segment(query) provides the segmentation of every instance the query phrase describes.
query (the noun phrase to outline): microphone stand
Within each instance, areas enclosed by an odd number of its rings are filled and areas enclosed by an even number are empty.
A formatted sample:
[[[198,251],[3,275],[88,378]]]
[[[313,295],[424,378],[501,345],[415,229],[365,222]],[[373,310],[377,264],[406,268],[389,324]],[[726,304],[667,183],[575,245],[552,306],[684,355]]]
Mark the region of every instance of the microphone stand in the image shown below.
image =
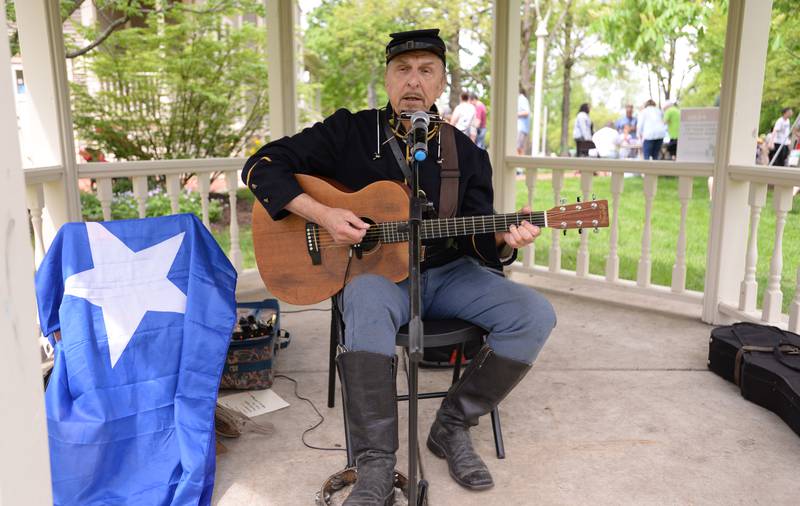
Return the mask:
[[[418,368],[423,355],[424,341],[423,325],[421,315],[420,263],[421,259],[421,230],[423,210],[428,206],[427,198],[421,197],[419,182],[419,166],[420,162],[415,159],[412,165],[412,191],[410,197],[409,236],[409,285],[410,307],[409,334],[409,449],[408,492],[409,504],[419,506],[426,504],[426,495],[428,484],[424,479],[417,483],[418,435]]]

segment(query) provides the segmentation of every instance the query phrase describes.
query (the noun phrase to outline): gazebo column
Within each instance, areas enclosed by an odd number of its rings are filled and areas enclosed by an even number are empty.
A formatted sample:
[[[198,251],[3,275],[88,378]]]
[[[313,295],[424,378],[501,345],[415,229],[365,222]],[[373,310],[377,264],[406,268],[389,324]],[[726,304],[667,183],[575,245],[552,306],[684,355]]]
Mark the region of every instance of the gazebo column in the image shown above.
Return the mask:
[[[49,244],[59,227],[67,221],[81,221],[81,214],[77,180],[77,165],[66,66],[62,26],[58,2],[43,0],[16,0],[15,4],[19,37],[27,90],[30,96],[32,118],[24,136],[37,144],[26,147],[24,166],[62,166],[64,171],[62,179],[43,184],[45,206],[42,218],[45,246]]]
[[[772,0],[732,0],[729,5],[720,104],[720,116],[716,149],[714,173],[713,204],[709,236],[704,301],[702,319],[711,323],[727,323],[726,319],[718,311],[719,302],[725,302],[736,305],[739,299],[740,274],[744,271],[748,228],[749,209],[748,202],[749,182],[730,179],[728,173],[730,165],[752,165],[756,143],[772,7]]]
[[[52,504],[48,452],[39,350],[35,325],[36,317],[33,276],[34,266],[25,201],[26,194],[15,109],[14,84],[11,79],[8,37],[4,35],[0,40],[0,89],[0,151],[3,157],[0,173],[5,189],[4,198],[0,199],[0,220],[4,231],[0,236],[0,248],[3,252],[0,273],[0,304],[3,309],[0,313],[0,391],[4,415],[0,417],[0,431],[3,435],[3,454],[0,460],[0,502],[7,504],[41,505]],[[5,10],[0,8],[0,26],[6,26]]]
[[[295,133],[297,129],[296,70],[296,52],[294,34],[296,27],[296,0],[265,0],[268,47],[267,59],[268,63],[269,107],[269,128],[271,141]]]
[[[490,119],[491,139],[489,152],[493,168],[494,201],[495,209],[499,212],[510,212],[515,210],[516,190],[516,181],[515,172],[506,168],[505,161],[507,155],[515,153],[516,135],[516,117],[519,75],[519,63],[521,28],[520,23],[520,0],[495,0],[493,5],[494,11],[492,58],[491,91],[492,112]]]

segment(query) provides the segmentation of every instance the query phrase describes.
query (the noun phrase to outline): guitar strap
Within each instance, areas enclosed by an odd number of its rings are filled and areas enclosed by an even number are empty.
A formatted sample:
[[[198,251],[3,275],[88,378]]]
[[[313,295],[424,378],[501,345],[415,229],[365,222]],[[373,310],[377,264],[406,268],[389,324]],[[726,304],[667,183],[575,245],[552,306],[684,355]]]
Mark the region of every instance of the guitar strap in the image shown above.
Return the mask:
[[[441,132],[441,146],[442,154],[440,178],[441,177],[438,216],[440,218],[450,218],[455,216],[458,204],[458,188],[460,176],[460,172],[455,141],[454,127],[446,123],[440,124]],[[384,132],[394,157],[408,183],[412,178],[411,170],[404,156],[397,140],[388,122],[388,118],[384,117],[382,122]]]
[[[441,127],[441,144],[442,152],[440,196],[439,201],[439,218],[450,218],[456,215],[458,203],[458,194],[460,174],[457,152],[455,141],[454,126],[442,122]]]

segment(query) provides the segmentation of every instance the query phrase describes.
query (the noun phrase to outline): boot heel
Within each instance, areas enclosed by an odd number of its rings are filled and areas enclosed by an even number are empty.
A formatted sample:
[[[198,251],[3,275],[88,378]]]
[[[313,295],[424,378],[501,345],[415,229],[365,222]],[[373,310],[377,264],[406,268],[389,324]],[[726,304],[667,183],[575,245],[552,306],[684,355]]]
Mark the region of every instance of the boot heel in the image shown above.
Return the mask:
[[[446,454],[443,448],[431,438],[430,434],[427,439],[426,447],[435,455],[440,458],[444,459],[446,458]]]

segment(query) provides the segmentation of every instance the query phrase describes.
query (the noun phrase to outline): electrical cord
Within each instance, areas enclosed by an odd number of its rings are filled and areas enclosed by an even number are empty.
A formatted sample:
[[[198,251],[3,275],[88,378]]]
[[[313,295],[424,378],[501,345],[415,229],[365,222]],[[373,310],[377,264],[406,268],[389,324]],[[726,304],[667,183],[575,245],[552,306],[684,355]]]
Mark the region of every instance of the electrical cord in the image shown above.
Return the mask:
[[[305,438],[307,434],[315,430],[324,423],[325,418],[310,399],[302,396],[298,392],[298,383],[295,379],[283,374],[276,374],[273,378],[282,378],[292,382],[294,385],[294,393],[295,397],[308,403],[319,417],[319,421],[311,427],[304,431],[301,436],[301,441],[307,448],[322,451],[346,451],[346,448],[338,447],[321,447],[312,445],[306,442]]]
[[[291,310],[285,311],[281,311],[282,314],[290,314],[297,313],[310,312],[312,311],[327,312],[332,310],[329,308],[309,308],[307,309]]]

